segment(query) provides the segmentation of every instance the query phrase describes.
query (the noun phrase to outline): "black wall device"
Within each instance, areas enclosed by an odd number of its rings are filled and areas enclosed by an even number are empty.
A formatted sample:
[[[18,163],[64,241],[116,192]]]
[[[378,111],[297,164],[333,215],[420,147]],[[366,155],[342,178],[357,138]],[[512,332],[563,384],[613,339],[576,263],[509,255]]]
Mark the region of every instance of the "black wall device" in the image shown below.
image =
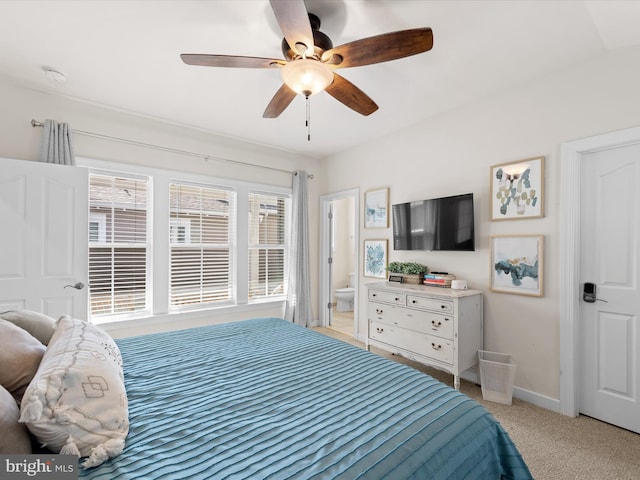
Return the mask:
[[[583,293],[583,300],[588,303],[592,303],[596,302],[596,285],[593,283],[587,282],[584,284]]]

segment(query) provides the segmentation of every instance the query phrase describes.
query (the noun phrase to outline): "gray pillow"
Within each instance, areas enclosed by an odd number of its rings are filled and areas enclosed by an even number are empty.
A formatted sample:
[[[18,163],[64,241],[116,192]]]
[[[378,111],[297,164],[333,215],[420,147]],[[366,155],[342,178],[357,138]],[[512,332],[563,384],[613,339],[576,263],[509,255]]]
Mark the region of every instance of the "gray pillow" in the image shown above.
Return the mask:
[[[26,426],[18,421],[20,413],[19,409],[15,400],[7,390],[0,386],[0,454],[32,454],[32,447],[30,437]]]
[[[0,313],[0,318],[4,319],[11,322],[27,331],[34,337],[38,339],[42,344],[47,345],[55,330],[55,326],[56,322],[53,318],[38,312],[27,310],[12,310]]]
[[[0,384],[20,403],[25,390],[35,375],[37,371],[46,349],[42,343],[32,336],[28,332],[8,321],[0,319],[0,367]]]

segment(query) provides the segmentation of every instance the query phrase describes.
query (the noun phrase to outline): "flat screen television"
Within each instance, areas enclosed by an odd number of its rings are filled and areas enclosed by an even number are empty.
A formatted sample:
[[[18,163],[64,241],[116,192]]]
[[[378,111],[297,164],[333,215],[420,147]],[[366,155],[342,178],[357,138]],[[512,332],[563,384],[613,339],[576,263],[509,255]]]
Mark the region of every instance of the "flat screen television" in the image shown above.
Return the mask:
[[[392,205],[393,231],[393,245],[395,250],[463,251],[475,251],[474,224],[474,214],[473,193],[416,201]]]

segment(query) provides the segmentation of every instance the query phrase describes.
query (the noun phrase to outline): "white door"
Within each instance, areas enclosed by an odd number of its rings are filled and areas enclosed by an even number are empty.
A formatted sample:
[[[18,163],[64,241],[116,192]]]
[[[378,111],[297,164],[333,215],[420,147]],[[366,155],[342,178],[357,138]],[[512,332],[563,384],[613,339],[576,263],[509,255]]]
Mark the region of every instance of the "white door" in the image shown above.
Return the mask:
[[[0,311],[15,309],[26,309],[41,312],[55,318],[64,314],[87,320],[88,234],[87,222],[88,214],[88,174],[85,168],[47,164],[30,161],[0,159],[0,223],[2,230],[0,237]]]
[[[582,172],[580,285],[584,289],[585,282],[596,284],[595,302],[580,301],[581,332],[580,393],[579,412],[628,429],[640,433],[640,318],[640,172],[640,145],[635,144],[589,153],[583,156]]]

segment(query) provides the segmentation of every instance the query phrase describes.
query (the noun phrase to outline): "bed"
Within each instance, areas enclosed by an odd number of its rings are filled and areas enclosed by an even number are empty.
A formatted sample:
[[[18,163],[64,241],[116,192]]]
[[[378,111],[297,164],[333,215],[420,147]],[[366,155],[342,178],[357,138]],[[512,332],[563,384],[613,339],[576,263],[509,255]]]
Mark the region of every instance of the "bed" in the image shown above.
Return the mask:
[[[505,430],[480,404],[425,374],[317,332],[278,319],[264,318],[116,340],[122,354],[130,424],[123,453],[94,468],[79,470],[79,477],[95,480],[154,479],[394,479],[532,479],[528,469]]]

